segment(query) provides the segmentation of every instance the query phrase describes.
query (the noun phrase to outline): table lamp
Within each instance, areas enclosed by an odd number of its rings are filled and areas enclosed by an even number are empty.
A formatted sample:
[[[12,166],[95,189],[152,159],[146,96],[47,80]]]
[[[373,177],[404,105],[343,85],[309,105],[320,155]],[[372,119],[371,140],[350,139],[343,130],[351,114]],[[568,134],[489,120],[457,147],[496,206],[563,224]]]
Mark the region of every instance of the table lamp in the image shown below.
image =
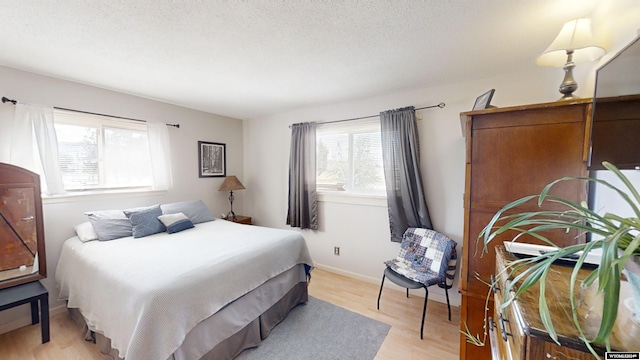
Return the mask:
[[[574,79],[572,73],[575,63],[593,61],[598,59],[605,54],[605,50],[597,44],[592,35],[591,28],[591,20],[588,18],[580,18],[569,21],[565,24],[555,39],[543,53],[537,58],[536,63],[540,66],[563,67],[565,74],[564,79],[558,90],[563,96],[560,100],[572,99],[577,98],[571,94],[579,87]]]
[[[227,215],[228,219],[230,215],[235,221],[236,216],[233,210],[233,203],[234,199],[233,192],[235,190],[241,190],[246,188],[242,184],[237,178],[236,176],[227,176],[221,185],[218,190],[221,191],[229,191],[230,193],[229,199],[231,207],[230,211]]]

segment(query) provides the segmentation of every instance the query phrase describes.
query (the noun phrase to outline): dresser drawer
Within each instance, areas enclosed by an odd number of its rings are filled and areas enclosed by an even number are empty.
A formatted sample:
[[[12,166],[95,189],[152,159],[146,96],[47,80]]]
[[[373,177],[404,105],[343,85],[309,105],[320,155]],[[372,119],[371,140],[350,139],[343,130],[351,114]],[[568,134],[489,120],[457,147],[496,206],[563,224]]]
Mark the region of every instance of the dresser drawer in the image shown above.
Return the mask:
[[[509,346],[509,342],[502,339],[502,334],[497,322],[496,312],[494,312],[494,317],[489,317],[489,329],[491,352],[491,356],[493,360],[512,360],[512,355],[511,350]]]
[[[494,328],[496,341],[497,345],[496,348],[500,355],[497,359],[520,360],[525,360],[525,337],[521,320],[515,315],[519,312],[515,311],[517,303],[513,302],[505,308],[501,309],[502,304],[506,301],[501,289],[506,288],[505,283],[509,280],[499,279],[497,285],[494,289],[494,314],[492,327]],[[508,298],[512,299],[514,295],[511,291]]]

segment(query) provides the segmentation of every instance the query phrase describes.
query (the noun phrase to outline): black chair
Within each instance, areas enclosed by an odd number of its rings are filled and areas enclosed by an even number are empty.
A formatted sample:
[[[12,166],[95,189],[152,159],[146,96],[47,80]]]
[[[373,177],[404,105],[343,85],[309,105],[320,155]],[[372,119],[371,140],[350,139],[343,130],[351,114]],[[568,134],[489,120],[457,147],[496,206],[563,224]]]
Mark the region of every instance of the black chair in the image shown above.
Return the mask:
[[[425,320],[429,286],[436,285],[445,289],[449,318],[451,322],[451,312],[448,291],[453,285],[457,262],[456,243],[445,235],[433,230],[418,228],[409,228],[404,232],[400,250],[396,258],[385,262],[386,267],[383,275],[377,303],[378,311],[380,307],[380,300],[385,278],[402,287],[406,288],[407,297],[409,297],[409,289],[425,288],[425,293],[420,334],[420,338],[423,339],[424,320]]]

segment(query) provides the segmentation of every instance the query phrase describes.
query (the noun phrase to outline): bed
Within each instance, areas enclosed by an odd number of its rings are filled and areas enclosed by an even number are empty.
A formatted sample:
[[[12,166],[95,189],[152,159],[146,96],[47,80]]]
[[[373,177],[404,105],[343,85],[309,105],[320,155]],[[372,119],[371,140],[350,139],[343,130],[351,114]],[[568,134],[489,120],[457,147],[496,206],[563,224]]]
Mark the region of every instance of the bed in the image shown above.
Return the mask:
[[[160,232],[142,237],[126,236],[110,241],[83,241],[81,234],[64,241],[56,273],[56,280],[60,290],[60,300],[65,300],[70,311],[86,324],[89,331],[97,336],[97,342],[103,351],[115,358],[130,360],[165,359],[181,360],[198,359],[231,359],[245,348],[257,346],[294,306],[307,301],[307,279],[312,263],[304,238],[296,231],[244,225],[219,219],[195,223],[193,227],[176,233]]]

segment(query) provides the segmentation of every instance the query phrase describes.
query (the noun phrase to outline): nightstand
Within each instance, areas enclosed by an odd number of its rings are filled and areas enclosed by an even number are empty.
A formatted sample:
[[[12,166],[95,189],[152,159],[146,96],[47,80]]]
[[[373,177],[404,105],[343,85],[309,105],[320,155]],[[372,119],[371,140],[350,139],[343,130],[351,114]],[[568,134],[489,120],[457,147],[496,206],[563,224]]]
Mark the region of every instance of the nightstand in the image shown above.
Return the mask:
[[[44,286],[38,281],[34,281],[12,287],[6,288],[0,290],[0,311],[2,311],[23,304],[30,303],[31,311],[32,324],[41,323],[41,340],[43,344],[50,341],[49,311],[48,296],[48,292]]]
[[[241,224],[251,225],[252,223],[252,218],[247,216],[236,215],[236,217],[234,220],[230,215],[226,220]]]

